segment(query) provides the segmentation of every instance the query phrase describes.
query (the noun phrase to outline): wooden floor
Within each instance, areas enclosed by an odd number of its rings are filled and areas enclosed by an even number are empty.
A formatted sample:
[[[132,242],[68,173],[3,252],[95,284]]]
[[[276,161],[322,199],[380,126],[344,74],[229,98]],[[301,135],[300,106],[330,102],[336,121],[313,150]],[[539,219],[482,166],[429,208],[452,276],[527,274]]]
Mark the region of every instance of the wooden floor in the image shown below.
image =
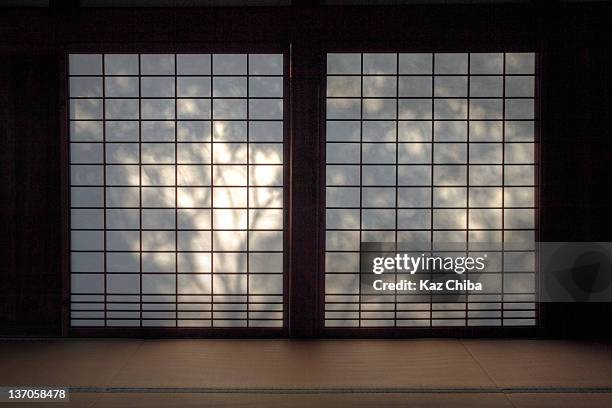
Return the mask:
[[[71,386],[70,403],[40,403],[41,407],[326,407],[576,407],[612,407],[612,343],[535,340],[336,340],[314,341],[262,340],[0,340],[0,386],[34,385]],[[0,403],[0,407],[8,406],[25,407],[24,403],[10,404]]]

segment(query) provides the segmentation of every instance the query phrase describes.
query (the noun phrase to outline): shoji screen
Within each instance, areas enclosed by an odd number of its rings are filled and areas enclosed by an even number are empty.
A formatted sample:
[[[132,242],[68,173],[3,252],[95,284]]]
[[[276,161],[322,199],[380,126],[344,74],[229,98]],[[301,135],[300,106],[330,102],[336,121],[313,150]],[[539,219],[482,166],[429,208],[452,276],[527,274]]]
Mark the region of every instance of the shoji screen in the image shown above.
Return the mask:
[[[71,326],[186,327],[281,327],[283,323],[283,95],[283,55],[273,54],[73,54],[69,56],[70,229],[71,267]]]
[[[326,151],[325,322],[326,327],[407,326],[490,326],[535,324],[535,257],[533,251],[536,230],[537,174],[535,124],[536,88],[535,55],[531,53],[434,53],[407,54],[385,53],[341,53],[327,55]],[[444,297],[430,294],[416,295],[401,293],[374,296],[361,293],[359,281],[359,249],[362,242],[410,243],[415,242],[464,242],[467,253],[476,248],[472,243],[503,243],[506,252],[488,252],[489,266],[485,273],[469,275],[471,280],[484,283],[485,293],[463,293],[457,302],[445,302]]]

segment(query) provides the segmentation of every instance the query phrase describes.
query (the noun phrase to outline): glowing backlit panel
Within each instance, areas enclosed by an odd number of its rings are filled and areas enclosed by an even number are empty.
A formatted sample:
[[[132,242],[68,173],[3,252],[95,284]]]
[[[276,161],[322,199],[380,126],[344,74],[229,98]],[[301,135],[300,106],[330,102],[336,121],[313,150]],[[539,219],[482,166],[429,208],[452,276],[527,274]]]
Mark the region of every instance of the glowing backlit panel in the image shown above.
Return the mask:
[[[73,54],[69,56],[70,223],[71,273],[71,326],[183,327],[281,327],[283,323],[283,55],[273,54]]]
[[[326,107],[326,200],[325,321],[326,327],[476,326],[535,325],[535,261],[533,246],[536,230],[537,189],[536,86],[535,53],[431,53],[407,54],[385,53],[327,54]],[[489,253],[487,272],[468,276],[472,281],[481,282],[487,290],[478,294],[467,292],[456,302],[445,302],[444,296],[399,294],[372,295],[361,294],[359,280],[359,249],[362,242],[410,243],[415,242],[462,242],[469,253],[477,255],[471,243],[503,242],[508,252]]]

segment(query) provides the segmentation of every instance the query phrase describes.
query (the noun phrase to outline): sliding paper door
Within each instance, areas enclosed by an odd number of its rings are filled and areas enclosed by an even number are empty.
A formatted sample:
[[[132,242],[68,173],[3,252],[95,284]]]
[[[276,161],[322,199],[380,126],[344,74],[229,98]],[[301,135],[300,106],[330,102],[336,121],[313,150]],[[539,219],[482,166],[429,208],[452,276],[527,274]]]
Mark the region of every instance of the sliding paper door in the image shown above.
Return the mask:
[[[283,327],[284,306],[284,105],[284,67],[282,54],[70,54],[69,59],[70,233],[70,326],[75,327]]]

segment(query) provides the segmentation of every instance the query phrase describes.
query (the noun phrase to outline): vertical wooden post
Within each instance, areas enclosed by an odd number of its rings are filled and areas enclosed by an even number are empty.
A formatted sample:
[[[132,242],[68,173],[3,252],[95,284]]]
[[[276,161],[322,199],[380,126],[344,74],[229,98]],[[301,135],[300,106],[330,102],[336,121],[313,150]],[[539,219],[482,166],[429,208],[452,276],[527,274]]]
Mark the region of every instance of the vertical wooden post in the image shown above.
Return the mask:
[[[308,37],[308,32],[296,33],[291,52],[290,82],[291,86],[291,125],[290,164],[291,168],[290,193],[290,305],[289,321],[290,337],[308,338],[317,336],[320,324],[319,320],[319,286],[318,272],[321,253],[318,242],[320,219],[323,215],[319,207],[321,187],[319,157],[319,120],[320,108],[319,104],[320,62],[320,51],[316,40]]]

